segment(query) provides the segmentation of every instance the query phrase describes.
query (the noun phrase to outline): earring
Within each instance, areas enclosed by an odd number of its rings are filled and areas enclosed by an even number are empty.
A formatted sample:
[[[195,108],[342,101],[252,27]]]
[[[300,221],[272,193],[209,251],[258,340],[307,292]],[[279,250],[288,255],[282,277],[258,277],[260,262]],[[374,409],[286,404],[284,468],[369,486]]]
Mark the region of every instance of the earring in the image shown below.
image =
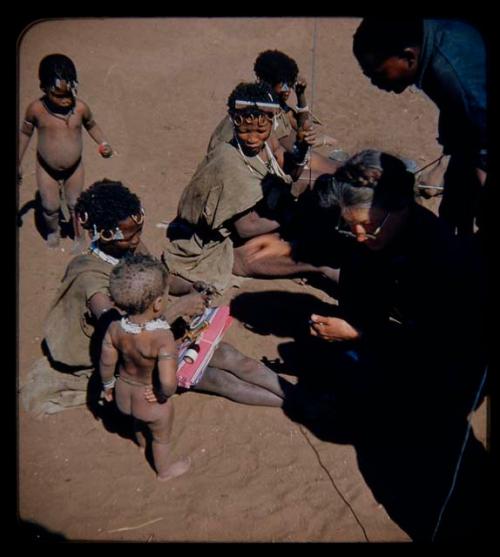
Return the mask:
[[[143,208],[141,207],[139,215],[131,215],[132,220],[138,225],[142,224],[144,222],[144,218],[145,216]]]
[[[78,214],[78,219],[80,224],[83,225],[87,223],[89,219],[88,213],[86,211],[82,212],[84,213]]]
[[[99,237],[102,241],[107,242],[109,242],[115,239],[115,235],[112,231],[108,229],[109,230],[101,230],[99,233]]]

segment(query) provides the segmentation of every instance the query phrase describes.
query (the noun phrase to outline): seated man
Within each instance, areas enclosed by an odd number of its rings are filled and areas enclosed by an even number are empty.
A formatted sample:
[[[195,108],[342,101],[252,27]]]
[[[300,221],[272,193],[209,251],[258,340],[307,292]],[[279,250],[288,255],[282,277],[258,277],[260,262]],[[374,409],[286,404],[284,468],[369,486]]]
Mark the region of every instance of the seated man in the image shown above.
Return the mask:
[[[163,255],[164,261],[171,273],[190,283],[204,281],[221,291],[228,287],[232,273],[242,276],[291,276],[304,273],[320,273],[336,280],[337,273],[332,269],[294,260],[291,245],[280,237],[280,227],[290,214],[290,183],[299,177],[307,160],[310,145],[314,143],[315,136],[313,131],[300,130],[293,151],[285,151],[271,132],[275,115],[279,110],[279,104],[275,102],[270,87],[262,83],[240,83],[228,98],[229,113],[234,127],[234,135],[231,141],[221,143],[202,161],[180,199],[177,218],[169,227],[167,234],[170,241]]]

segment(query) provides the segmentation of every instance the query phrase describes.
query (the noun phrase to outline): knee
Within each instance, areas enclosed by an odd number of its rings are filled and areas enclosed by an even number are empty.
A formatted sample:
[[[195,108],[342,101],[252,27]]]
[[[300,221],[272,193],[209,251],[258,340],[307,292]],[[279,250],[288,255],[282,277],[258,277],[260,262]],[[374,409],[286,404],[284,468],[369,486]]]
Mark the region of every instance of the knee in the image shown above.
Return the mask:
[[[79,192],[73,193],[66,192],[65,197],[66,195],[66,203],[68,207],[68,209],[73,213],[79,196]]]
[[[235,359],[238,353],[234,347],[229,344],[225,342],[221,342],[218,346],[212,357],[210,361],[210,365],[221,368],[225,369],[231,366]]]
[[[59,207],[54,207],[50,206],[48,207],[43,204],[42,203],[42,208],[44,216],[50,218],[52,218],[58,215],[59,211]]]
[[[224,392],[227,385],[227,381],[225,377],[226,373],[215,367],[209,366],[204,371],[201,381],[200,381],[197,386],[200,390],[217,393]]]
[[[164,425],[158,428],[151,431],[151,437],[152,441],[161,444],[167,444],[170,440],[170,430],[168,424],[164,424]]]
[[[234,351],[234,349],[231,345],[224,341],[221,341],[218,346],[214,354],[221,358],[225,359],[232,355]]]

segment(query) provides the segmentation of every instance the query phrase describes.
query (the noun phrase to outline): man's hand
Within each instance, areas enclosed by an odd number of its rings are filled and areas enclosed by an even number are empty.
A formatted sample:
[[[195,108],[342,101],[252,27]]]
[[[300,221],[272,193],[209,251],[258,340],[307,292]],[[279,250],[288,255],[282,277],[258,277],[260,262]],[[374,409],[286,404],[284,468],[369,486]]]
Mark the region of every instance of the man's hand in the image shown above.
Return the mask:
[[[330,342],[337,341],[345,341],[358,339],[360,335],[358,331],[351,326],[348,322],[343,319],[334,317],[326,317],[313,314],[310,320],[310,331],[311,335],[316,336]]]

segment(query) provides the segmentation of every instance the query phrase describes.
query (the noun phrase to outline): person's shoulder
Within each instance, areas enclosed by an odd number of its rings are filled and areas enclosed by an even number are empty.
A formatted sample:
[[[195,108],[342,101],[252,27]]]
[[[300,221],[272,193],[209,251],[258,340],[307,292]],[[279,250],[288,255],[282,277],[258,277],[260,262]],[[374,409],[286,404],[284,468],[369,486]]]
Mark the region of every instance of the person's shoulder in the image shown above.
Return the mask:
[[[90,108],[87,102],[80,98],[76,99],[75,107],[76,111],[80,112],[81,113],[85,113],[90,112]]]
[[[26,110],[26,115],[29,116],[38,116],[39,114],[43,109],[43,105],[41,101],[41,99],[37,98],[29,103]]]
[[[235,164],[240,158],[238,150],[230,143],[226,142],[222,142],[215,147],[210,154],[209,159],[213,164],[222,166],[230,164]]]
[[[116,338],[120,335],[123,330],[120,324],[120,320],[112,320],[109,324],[107,330],[109,333],[111,337],[112,335],[115,339]]]
[[[175,339],[171,329],[162,329],[155,331],[154,345],[157,357],[160,350],[165,349],[171,352],[175,352],[176,346]]]
[[[434,32],[441,42],[455,44],[459,44],[463,41],[472,41],[481,40],[482,35],[477,27],[468,22],[457,19],[428,19],[424,21],[424,32]]]
[[[111,264],[90,254],[82,254],[73,258],[69,263],[67,267],[67,273],[77,274],[85,272],[102,272],[109,273],[112,268]]]

